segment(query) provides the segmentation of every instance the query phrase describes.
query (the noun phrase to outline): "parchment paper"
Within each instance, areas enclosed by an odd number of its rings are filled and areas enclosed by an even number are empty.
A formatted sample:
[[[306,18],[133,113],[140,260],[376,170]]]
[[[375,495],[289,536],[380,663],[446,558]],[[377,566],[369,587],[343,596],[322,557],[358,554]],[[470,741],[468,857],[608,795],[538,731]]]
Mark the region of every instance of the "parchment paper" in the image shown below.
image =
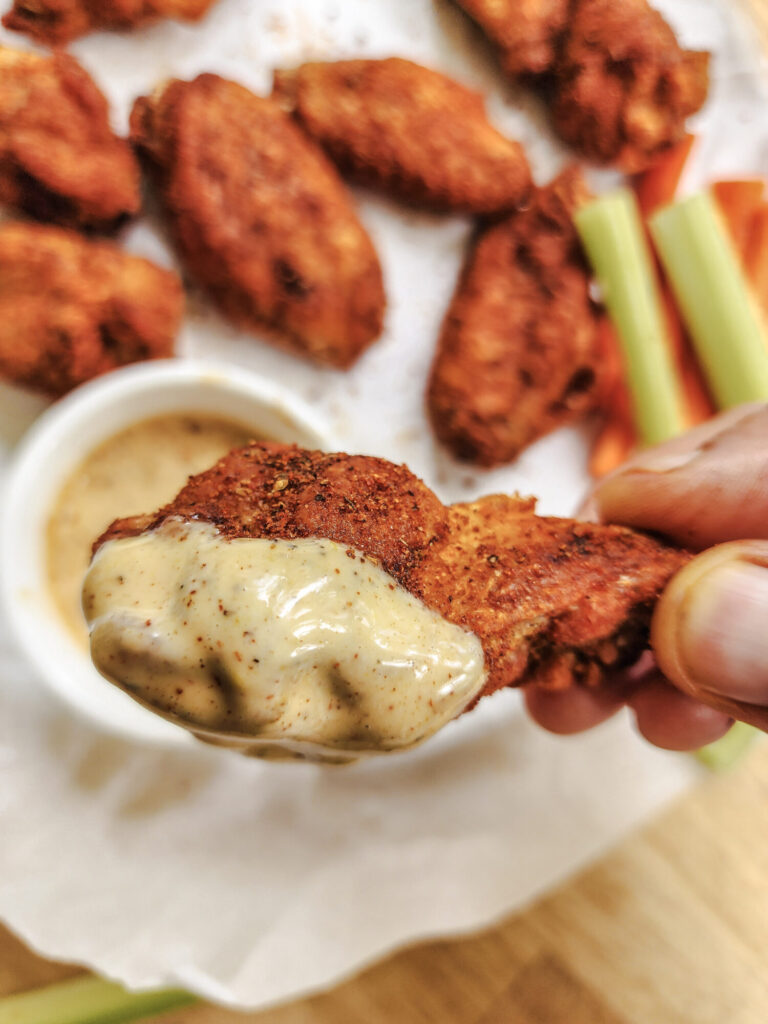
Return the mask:
[[[323,988],[403,943],[478,928],[523,905],[600,853],[696,779],[693,761],[646,747],[622,717],[583,737],[565,740],[545,735],[524,720],[516,693],[500,693],[416,752],[345,768],[260,764],[210,749],[144,750],[79,722],[40,686],[0,627],[0,917],[43,954],[80,962],[131,986],[182,985],[220,1002],[255,1008]],[[585,432],[564,430],[531,448],[515,466],[484,474],[456,466],[435,447],[421,408],[426,373],[470,227],[466,220],[407,213],[385,200],[359,193],[360,209],[382,257],[389,300],[387,331],[382,339],[348,375],[317,370],[233,330],[196,298],[184,332],[183,352],[228,358],[290,384],[325,412],[345,448],[405,461],[448,501],[504,489],[538,494],[545,513],[570,514],[587,486]],[[539,182],[548,179],[566,157],[545,126],[535,99],[504,84],[481,37],[449,3],[415,0],[222,0],[200,27],[165,24],[129,36],[91,36],[72,47],[113,101],[116,125],[124,129],[131,100],[167,77],[214,70],[266,92],[273,67],[312,58],[400,54],[432,65],[484,90],[495,123],[525,142]],[[755,42],[725,0],[657,0],[688,45],[715,50],[713,96],[695,125],[703,137],[688,176],[693,185],[718,175],[764,172],[768,164],[767,88]],[[19,391],[0,385],[0,474],[20,436],[44,403]],[[128,231],[127,246],[168,263],[173,259],[152,219]],[[1,41],[24,47],[23,39],[0,32]]]

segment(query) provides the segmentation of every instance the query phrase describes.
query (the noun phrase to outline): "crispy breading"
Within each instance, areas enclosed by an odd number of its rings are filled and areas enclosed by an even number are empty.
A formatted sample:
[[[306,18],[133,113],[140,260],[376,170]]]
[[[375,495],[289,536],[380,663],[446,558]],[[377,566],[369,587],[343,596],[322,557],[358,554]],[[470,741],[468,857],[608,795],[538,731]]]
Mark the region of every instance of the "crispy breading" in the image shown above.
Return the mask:
[[[38,42],[50,46],[61,46],[84,34],[100,29],[121,30],[130,29],[163,18],[191,21],[199,20],[217,0],[107,0],[14,0],[13,8],[2,18],[2,25],[11,30],[25,33]]]
[[[678,140],[684,132],[686,118],[698,111],[707,98],[709,53],[683,50],[663,17],[644,0],[574,0],[567,38],[559,61],[553,99],[553,123],[561,137],[594,162],[615,164],[627,173],[641,171],[665,148]]]
[[[381,271],[374,247],[356,215],[352,201],[333,166],[274,101],[256,96],[240,85],[206,73],[191,82],[173,81],[155,95],[137,100],[131,116],[132,137],[154,173],[173,236],[186,267],[230,318],[247,328],[273,327],[281,331],[293,349],[320,363],[347,368],[381,333],[385,302]]]
[[[600,683],[606,673],[635,661],[647,643],[648,624],[654,602],[671,575],[687,560],[687,554],[626,528],[535,516],[533,500],[495,495],[468,504],[445,507],[428,487],[407,469],[378,458],[314,452],[275,443],[257,442],[231,453],[206,472],[192,478],[172,502],[156,513],[116,521],[94,545],[155,529],[170,517],[212,523],[225,538],[327,538],[355,549],[382,566],[394,579],[447,619],[475,633],[483,645],[488,673],[484,695],[503,687],[536,683],[554,688]]]
[[[33,224],[7,223],[0,225],[0,377],[57,396],[93,377],[131,362],[170,356],[183,311],[183,292],[177,275],[103,241],[89,241],[74,231]]]
[[[378,188],[403,201],[436,209],[488,215],[513,208],[525,199],[531,187],[530,172],[522,146],[499,133],[488,121],[482,96],[440,73],[398,57],[382,60],[359,60],[305,64],[295,70],[275,72],[275,96],[348,176],[357,182]]]
[[[567,23],[570,0],[456,0],[459,4],[481,28],[498,49],[502,67],[511,76],[542,74],[551,70],[556,61],[559,41]]]
[[[469,254],[441,332],[427,392],[428,409],[437,436],[460,458],[487,467],[510,461],[534,440],[590,410],[596,402],[598,363],[597,315],[589,297],[589,274],[572,220],[574,208],[588,196],[580,171],[570,167],[545,188],[537,189],[529,207],[481,231]]]
[[[54,221],[66,226],[110,231],[140,210],[140,169],[130,146],[111,131],[107,102],[91,78],[73,58],[61,52],[45,57],[0,46],[0,203],[22,209],[38,219]]]

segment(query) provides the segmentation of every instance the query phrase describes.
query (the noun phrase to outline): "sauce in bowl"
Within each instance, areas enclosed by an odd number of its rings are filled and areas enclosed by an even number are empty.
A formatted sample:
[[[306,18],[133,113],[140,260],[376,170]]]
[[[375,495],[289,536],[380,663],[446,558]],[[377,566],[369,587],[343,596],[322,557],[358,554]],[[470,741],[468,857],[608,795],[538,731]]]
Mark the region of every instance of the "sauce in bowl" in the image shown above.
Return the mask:
[[[208,414],[174,413],[139,421],[98,445],[66,479],[52,505],[46,528],[45,558],[48,583],[57,609],[70,631],[87,650],[88,630],[81,606],[82,584],[90,563],[92,544],[115,518],[152,511],[171,500],[190,476],[207,469],[230,450],[244,445],[255,436],[246,425]]]

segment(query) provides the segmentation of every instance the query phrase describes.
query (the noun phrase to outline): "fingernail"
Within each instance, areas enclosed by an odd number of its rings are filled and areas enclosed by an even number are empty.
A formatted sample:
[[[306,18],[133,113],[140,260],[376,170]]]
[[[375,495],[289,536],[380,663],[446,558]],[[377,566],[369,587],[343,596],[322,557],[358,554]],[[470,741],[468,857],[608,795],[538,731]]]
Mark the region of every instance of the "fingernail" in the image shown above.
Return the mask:
[[[680,605],[681,625],[679,654],[687,675],[694,684],[716,693],[754,704],[768,704],[768,568],[743,561],[730,561],[719,564],[693,584]]]

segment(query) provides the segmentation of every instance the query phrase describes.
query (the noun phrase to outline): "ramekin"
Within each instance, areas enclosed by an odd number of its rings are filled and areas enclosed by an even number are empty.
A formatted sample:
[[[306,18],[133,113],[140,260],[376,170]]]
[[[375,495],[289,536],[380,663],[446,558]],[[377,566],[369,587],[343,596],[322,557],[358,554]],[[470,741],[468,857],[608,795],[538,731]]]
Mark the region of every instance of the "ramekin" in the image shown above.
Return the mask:
[[[89,382],[49,408],[34,424],[15,455],[7,478],[0,524],[0,584],[6,619],[38,677],[55,696],[102,728],[132,740],[167,745],[194,742],[184,730],[146,710],[100,676],[62,620],[49,591],[46,575],[45,529],[51,506],[66,478],[92,450],[119,431],[147,418],[178,412],[218,414],[252,427],[255,435],[314,448],[334,448],[327,426],[305,403],[274,382],[230,364],[184,360],[169,360],[135,365]]]

